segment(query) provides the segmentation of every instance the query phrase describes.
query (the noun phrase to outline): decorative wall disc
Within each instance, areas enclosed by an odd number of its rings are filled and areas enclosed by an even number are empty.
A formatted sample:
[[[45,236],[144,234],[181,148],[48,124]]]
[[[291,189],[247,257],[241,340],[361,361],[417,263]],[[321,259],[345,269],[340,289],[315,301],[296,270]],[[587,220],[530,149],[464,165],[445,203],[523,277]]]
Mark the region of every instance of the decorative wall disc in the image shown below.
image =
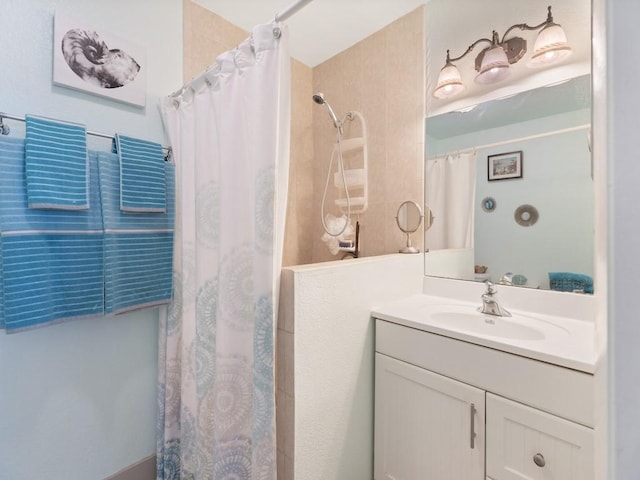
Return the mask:
[[[514,218],[517,223],[522,226],[526,227],[534,225],[538,221],[539,215],[538,210],[533,206],[528,204],[524,204],[516,208],[514,214]]]
[[[492,197],[486,197],[482,200],[481,205],[482,209],[486,212],[492,212],[496,207],[496,200]]]

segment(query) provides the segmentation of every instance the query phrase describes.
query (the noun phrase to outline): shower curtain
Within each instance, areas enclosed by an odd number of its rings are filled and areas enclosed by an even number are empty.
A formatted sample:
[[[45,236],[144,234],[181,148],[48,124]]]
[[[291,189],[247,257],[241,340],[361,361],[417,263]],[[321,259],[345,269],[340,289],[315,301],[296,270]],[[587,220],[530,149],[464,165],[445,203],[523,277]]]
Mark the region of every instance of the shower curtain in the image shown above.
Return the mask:
[[[182,90],[180,97],[167,97],[160,105],[176,161],[177,206],[174,287],[174,299],[168,311],[160,317],[158,417],[158,479],[275,480],[274,332],[283,241],[287,186],[290,125],[290,61],[286,28],[277,24],[257,26],[249,39],[232,51],[222,54],[208,71]]]
[[[475,184],[476,186],[476,161],[477,153],[473,151],[468,153],[458,153],[427,160],[426,165],[426,204],[432,210],[434,217],[433,225],[425,234],[425,246],[431,250],[448,249],[468,249],[473,247]]]

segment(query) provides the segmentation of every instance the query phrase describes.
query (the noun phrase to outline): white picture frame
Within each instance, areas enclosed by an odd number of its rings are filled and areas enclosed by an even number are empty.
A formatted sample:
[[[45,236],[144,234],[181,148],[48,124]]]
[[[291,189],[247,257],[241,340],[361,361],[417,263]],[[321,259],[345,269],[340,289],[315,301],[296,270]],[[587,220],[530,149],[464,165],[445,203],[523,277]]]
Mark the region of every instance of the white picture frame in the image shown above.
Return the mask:
[[[146,101],[146,54],[145,49],[102,28],[91,26],[68,15],[64,12],[56,12],[54,17],[53,62],[53,84],[66,87],[144,108]]]

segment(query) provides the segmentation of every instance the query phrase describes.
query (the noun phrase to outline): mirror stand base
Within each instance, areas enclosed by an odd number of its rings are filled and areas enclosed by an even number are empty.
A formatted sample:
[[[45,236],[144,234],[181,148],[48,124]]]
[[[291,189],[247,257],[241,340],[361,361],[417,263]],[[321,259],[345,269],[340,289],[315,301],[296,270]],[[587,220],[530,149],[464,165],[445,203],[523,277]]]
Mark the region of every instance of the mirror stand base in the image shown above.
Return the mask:
[[[399,250],[399,253],[411,254],[420,253],[420,250],[412,246],[405,246]]]

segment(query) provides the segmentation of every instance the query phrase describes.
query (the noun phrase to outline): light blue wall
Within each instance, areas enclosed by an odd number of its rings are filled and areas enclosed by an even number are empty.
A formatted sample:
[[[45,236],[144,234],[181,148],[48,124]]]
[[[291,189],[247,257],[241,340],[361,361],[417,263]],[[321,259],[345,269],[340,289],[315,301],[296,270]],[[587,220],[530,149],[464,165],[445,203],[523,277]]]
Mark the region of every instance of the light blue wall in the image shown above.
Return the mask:
[[[609,302],[608,332],[609,336],[609,403],[610,437],[609,441],[610,469],[608,479],[631,480],[638,478],[638,461],[640,454],[640,380],[639,370],[640,362],[640,296],[638,292],[638,270],[640,266],[640,250],[637,245],[640,234],[640,212],[638,197],[640,182],[640,164],[638,152],[638,113],[640,109],[640,93],[637,80],[640,75],[640,63],[630,60],[624,51],[631,45],[639,45],[640,31],[637,27],[637,20],[640,16],[640,1],[596,1],[597,7],[606,8],[607,18],[607,65],[595,64],[596,68],[607,68],[607,122],[609,138],[607,143],[609,226],[608,244]]]
[[[0,478],[15,480],[88,480],[101,479],[155,452],[155,435],[157,355],[157,309],[118,317],[77,321],[11,335],[0,332]],[[157,107],[158,98],[178,88],[182,82],[182,0],[3,0],[0,9],[0,33],[2,40],[0,59],[0,111],[21,116],[28,112],[84,123],[89,130],[111,133],[117,131],[166,144]],[[146,48],[147,80],[147,107],[142,109],[52,85],[52,37],[53,15],[56,8],[63,9],[87,24],[105,29]],[[15,122],[10,122],[16,137],[23,129]],[[109,147],[106,141],[93,146]]]
[[[529,286],[549,288],[548,271],[565,271],[593,275],[594,243],[594,189],[591,177],[591,166],[586,129],[572,132],[506,144],[496,147],[478,149],[477,154],[475,217],[475,263],[488,266],[492,281],[498,281],[505,272],[519,273],[527,277]],[[590,123],[590,111],[586,109],[440,140],[432,139],[427,148],[427,157],[468,148],[586,124]],[[487,177],[487,156],[512,151],[523,151],[523,178],[488,182]],[[521,204],[532,204],[540,214],[537,224],[529,227],[519,226],[514,219],[514,212]],[[497,208],[489,214],[481,209],[481,200],[489,196],[496,200]]]

